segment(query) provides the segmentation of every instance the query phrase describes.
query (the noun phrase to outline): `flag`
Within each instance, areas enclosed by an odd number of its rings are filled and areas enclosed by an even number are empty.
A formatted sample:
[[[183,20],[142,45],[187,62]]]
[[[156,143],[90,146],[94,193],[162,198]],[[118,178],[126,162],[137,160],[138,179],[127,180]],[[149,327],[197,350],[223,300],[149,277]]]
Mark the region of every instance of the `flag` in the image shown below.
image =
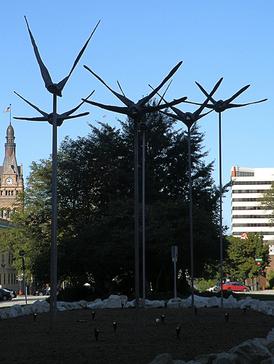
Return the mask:
[[[3,111],[6,112],[10,112],[11,110],[11,106],[9,106]]]

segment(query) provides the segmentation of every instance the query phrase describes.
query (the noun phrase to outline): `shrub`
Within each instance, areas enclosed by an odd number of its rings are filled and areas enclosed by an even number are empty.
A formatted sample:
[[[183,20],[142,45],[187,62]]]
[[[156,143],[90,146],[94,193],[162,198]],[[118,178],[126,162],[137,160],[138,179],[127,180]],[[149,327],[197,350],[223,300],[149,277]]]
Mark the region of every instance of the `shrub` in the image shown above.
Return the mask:
[[[199,292],[203,292],[207,290],[207,289],[216,285],[217,284],[217,280],[215,279],[209,279],[207,280],[203,278],[197,278],[199,279],[195,279],[195,284],[194,282],[195,287]]]

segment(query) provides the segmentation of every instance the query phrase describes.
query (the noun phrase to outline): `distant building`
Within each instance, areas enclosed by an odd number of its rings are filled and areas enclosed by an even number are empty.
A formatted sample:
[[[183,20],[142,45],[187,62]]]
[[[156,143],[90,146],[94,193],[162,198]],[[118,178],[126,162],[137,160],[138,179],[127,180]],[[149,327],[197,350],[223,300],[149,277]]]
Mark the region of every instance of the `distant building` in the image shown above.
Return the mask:
[[[269,254],[274,256],[274,225],[271,219],[273,212],[274,211],[266,207],[262,206],[262,198],[265,192],[270,189],[274,180],[274,168],[254,168],[232,167],[231,175],[232,189],[232,235],[244,239],[247,233],[259,233],[263,235],[264,242],[269,245]]]
[[[14,130],[11,124],[7,127],[6,135],[5,154],[3,166],[0,166],[0,228],[5,228],[9,226],[9,221],[12,213],[17,209],[21,207],[17,197],[24,190],[23,171],[22,166],[17,166],[16,153],[16,148]],[[11,252],[0,252],[0,284],[2,287],[13,288],[17,288],[18,284],[17,279],[16,272],[12,265],[13,256],[12,256]]]

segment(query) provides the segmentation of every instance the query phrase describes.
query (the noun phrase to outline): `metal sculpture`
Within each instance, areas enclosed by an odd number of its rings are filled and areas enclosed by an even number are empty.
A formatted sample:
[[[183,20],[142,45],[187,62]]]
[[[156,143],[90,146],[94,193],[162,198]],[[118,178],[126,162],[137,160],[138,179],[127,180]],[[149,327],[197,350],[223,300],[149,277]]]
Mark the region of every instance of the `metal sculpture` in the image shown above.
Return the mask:
[[[191,287],[191,305],[194,309],[194,260],[193,237],[193,209],[192,186],[192,181],[191,148],[191,130],[193,125],[201,118],[208,114],[210,111],[202,114],[202,112],[207,105],[209,101],[218,88],[222,81],[222,77],[215,85],[210,93],[205,100],[195,112],[184,112],[179,109],[172,106],[171,109],[175,114],[163,111],[162,112],[166,115],[182,122],[186,125],[187,129],[188,143],[188,168],[189,190],[189,223],[190,245],[190,253]]]
[[[41,74],[45,84],[46,89],[51,93],[56,96],[62,97],[62,92],[64,87],[71,75],[76,66],[85,50],[90,40],[97,28],[100,22],[99,20],[89,37],[80,51],[74,62],[72,67],[68,75],[58,83],[53,83],[53,82],[50,75],[48,70],[42,60],[33,36],[29,27],[29,25],[26,17],[24,17],[26,22],[27,27],[35,55],[37,61],[40,69]]]
[[[89,114],[88,112],[75,115],[71,115],[84,103],[82,102],[74,108],[62,114],[57,114],[57,96],[61,97],[63,89],[80,59],[99,24],[100,20],[96,25],[88,39],[78,54],[68,75],[58,83],[53,83],[48,70],[42,60],[30,28],[26,16],[25,18],[26,24],[38,65],[47,90],[53,95],[53,109],[52,113],[47,113],[43,111],[17,93],[16,94],[32,107],[42,114],[42,117],[26,118],[28,117],[15,117],[15,119],[34,121],[48,121],[52,126],[52,207],[51,236],[51,258],[50,262],[51,282],[50,307],[51,318],[53,322],[57,309],[57,127],[61,125],[65,119],[77,118]]]
[[[126,106],[123,107],[119,106],[107,105],[93,101],[83,100],[93,105],[109,111],[120,113],[126,115],[134,121],[134,213],[135,217],[134,226],[135,268],[135,291],[136,305],[139,306],[140,290],[140,284],[139,279],[140,273],[139,269],[140,261],[139,253],[140,249],[139,242],[139,175],[138,167],[139,163],[138,151],[139,145],[139,129],[142,124],[144,127],[144,118],[146,114],[155,112],[180,103],[186,100],[186,96],[163,104],[158,103],[157,105],[148,105],[149,102],[175,73],[183,62],[179,62],[169,73],[159,85],[152,92],[135,103],[124,95],[119,82],[118,85],[122,93],[121,94],[115,91],[100,77],[87,66],[83,66],[91,73],[106,87]],[[145,129],[143,126],[142,131],[142,143],[143,147],[142,160],[142,211],[142,249],[143,253],[142,257],[143,261],[143,269],[142,273],[143,285],[143,299],[145,299],[145,214],[144,187],[145,145]]]
[[[263,99],[256,101],[240,104],[236,104],[231,102],[234,100],[250,87],[250,85],[246,85],[239,90],[229,98],[225,100],[220,100],[216,101],[198,82],[195,82],[205,96],[209,98],[211,104],[207,104],[206,107],[218,113],[219,118],[218,122],[219,128],[219,210],[219,228],[220,250],[220,262],[221,298],[221,307],[223,307],[223,291],[222,287],[223,283],[223,232],[222,223],[223,219],[222,215],[223,197],[222,199],[223,194],[222,171],[222,114],[225,110],[233,108],[237,108],[259,103],[266,101],[268,99]],[[199,105],[198,103],[192,102],[187,102],[189,103]]]

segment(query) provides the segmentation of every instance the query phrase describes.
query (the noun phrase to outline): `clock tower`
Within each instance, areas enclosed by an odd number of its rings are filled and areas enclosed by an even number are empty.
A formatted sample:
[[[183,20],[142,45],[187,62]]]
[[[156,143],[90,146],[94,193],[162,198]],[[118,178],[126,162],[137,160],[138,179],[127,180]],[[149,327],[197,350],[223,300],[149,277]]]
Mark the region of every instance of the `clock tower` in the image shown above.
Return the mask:
[[[5,155],[3,165],[4,166],[0,166],[0,218],[7,220],[10,220],[11,213],[19,207],[17,198],[20,192],[23,192],[24,185],[23,182],[23,174],[22,165],[20,166],[17,165],[16,154],[16,148],[14,132],[13,127],[10,122],[6,132]]]

